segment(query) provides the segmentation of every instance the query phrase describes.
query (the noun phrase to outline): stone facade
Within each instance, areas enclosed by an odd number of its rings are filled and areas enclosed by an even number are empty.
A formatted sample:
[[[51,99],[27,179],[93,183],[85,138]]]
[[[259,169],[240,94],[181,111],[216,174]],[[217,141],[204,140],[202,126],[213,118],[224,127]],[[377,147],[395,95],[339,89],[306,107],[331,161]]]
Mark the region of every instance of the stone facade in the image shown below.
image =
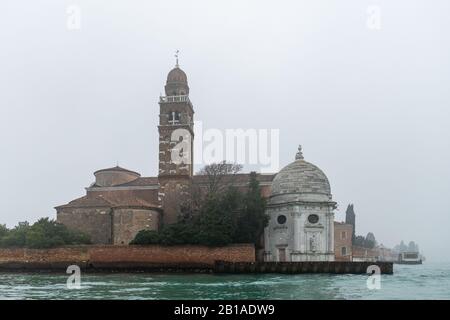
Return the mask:
[[[271,195],[268,204],[267,213],[270,218],[269,224],[265,229],[264,236],[265,244],[264,261],[334,261],[334,211],[336,204],[332,200],[329,182],[324,173],[317,167],[303,159],[300,147],[295,161],[282,169],[275,177],[272,183]]]

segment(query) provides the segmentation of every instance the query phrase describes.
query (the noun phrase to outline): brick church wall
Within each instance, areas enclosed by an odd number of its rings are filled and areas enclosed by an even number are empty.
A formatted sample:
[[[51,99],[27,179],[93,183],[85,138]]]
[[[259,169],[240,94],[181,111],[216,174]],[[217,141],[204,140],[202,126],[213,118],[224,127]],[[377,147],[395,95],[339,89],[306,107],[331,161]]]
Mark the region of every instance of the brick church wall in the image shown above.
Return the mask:
[[[68,228],[80,231],[88,235],[93,243],[100,244],[107,244],[111,243],[112,238],[111,230],[112,220],[111,213],[111,209],[106,207],[104,208],[92,207],[90,208],[65,208],[57,212],[57,221],[67,226]]]
[[[160,215],[158,211],[143,209],[133,209],[125,208],[123,209],[114,209],[113,220],[113,244],[129,244],[135,237],[138,232],[145,229],[148,230],[153,230],[157,231],[159,229],[160,219]]]

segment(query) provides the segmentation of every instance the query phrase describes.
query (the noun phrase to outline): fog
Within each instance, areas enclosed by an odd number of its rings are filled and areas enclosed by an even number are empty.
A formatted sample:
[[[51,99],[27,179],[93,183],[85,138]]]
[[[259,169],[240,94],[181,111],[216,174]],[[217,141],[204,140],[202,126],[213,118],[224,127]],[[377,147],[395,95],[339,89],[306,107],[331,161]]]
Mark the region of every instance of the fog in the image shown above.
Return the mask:
[[[444,0],[260,1],[116,1],[108,0],[40,1],[4,0],[0,5],[0,127],[2,182],[0,186],[0,222],[11,227],[21,220],[33,221],[44,216],[56,217],[54,208],[84,194],[84,190],[93,180],[94,170],[118,164],[147,176],[157,175],[158,155],[158,96],[163,93],[166,75],[174,65],[174,51],[180,49],[180,66],[187,73],[197,121],[201,121],[204,128],[231,129],[237,128],[280,129],[280,167],[293,161],[299,144],[303,145],[305,159],[319,166],[329,177],[334,199],[339,204],[335,220],[343,220],[348,202],[355,205],[357,234],[374,233],[378,242],[391,247],[400,242],[414,240],[429,260],[450,260],[450,214],[447,202],[450,195],[450,43],[450,2]],[[73,26],[71,4],[80,10],[79,28]]]

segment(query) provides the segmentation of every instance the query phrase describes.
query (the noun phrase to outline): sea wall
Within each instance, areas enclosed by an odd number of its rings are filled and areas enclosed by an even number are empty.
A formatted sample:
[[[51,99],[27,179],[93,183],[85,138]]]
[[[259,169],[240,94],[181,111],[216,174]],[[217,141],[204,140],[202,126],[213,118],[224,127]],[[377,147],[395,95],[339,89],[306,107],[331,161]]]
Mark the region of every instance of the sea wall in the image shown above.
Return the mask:
[[[235,274],[244,273],[273,273],[290,274],[313,273],[346,274],[372,274],[372,269],[367,268],[374,265],[378,266],[381,274],[393,274],[393,262],[355,262],[343,261],[321,262],[238,262],[216,261],[213,271],[216,273],[231,273]]]
[[[69,265],[78,265],[83,271],[90,272],[203,272],[228,273],[283,273],[287,274],[308,273],[337,273],[362,274],[367,273],[367,268],[372,265],[378,265],[382,274],[393,274],[393,262],[348,262],[344,261],[324,262],[255,262],[255,247],[250,244],[238,244],[222,247],[186,246],[161,246],[157,245],[141,246],[124,246],[102,245],[64,247],[44,250],[19,248],[11,249],[0,249],[0,271],[65,271]]]
[[[157,245],[139,246],[120,246],[104,245],[64,247],[44,250],[19,248],[11,249],[0,249],[0,270],[61,270],[70,265],[78,265],[81,269],[94,271],[99,270],[138,270],[149,271],[166,269],[183,270],[197,269],[212,270],[215,261],[221,260],[229,262],[255,262],[255,250],[252,244],[239,244],[222,247],[188,246],[161,246]]]

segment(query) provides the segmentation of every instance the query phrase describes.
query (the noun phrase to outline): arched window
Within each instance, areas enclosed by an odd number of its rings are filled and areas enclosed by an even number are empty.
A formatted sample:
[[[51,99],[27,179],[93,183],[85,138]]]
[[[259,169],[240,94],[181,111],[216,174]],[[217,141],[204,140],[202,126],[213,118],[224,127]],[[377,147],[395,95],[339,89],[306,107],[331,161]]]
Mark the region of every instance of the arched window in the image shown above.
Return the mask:
[[[342,247],[341,250],[341,255],[344,256],[347,254],[347,248],[346,247]]]
[[[171,124],[175,124],[180,122],[181,114],[182,113],[175,111],[171,111],[173,112],[169,112],[169,123]]]

